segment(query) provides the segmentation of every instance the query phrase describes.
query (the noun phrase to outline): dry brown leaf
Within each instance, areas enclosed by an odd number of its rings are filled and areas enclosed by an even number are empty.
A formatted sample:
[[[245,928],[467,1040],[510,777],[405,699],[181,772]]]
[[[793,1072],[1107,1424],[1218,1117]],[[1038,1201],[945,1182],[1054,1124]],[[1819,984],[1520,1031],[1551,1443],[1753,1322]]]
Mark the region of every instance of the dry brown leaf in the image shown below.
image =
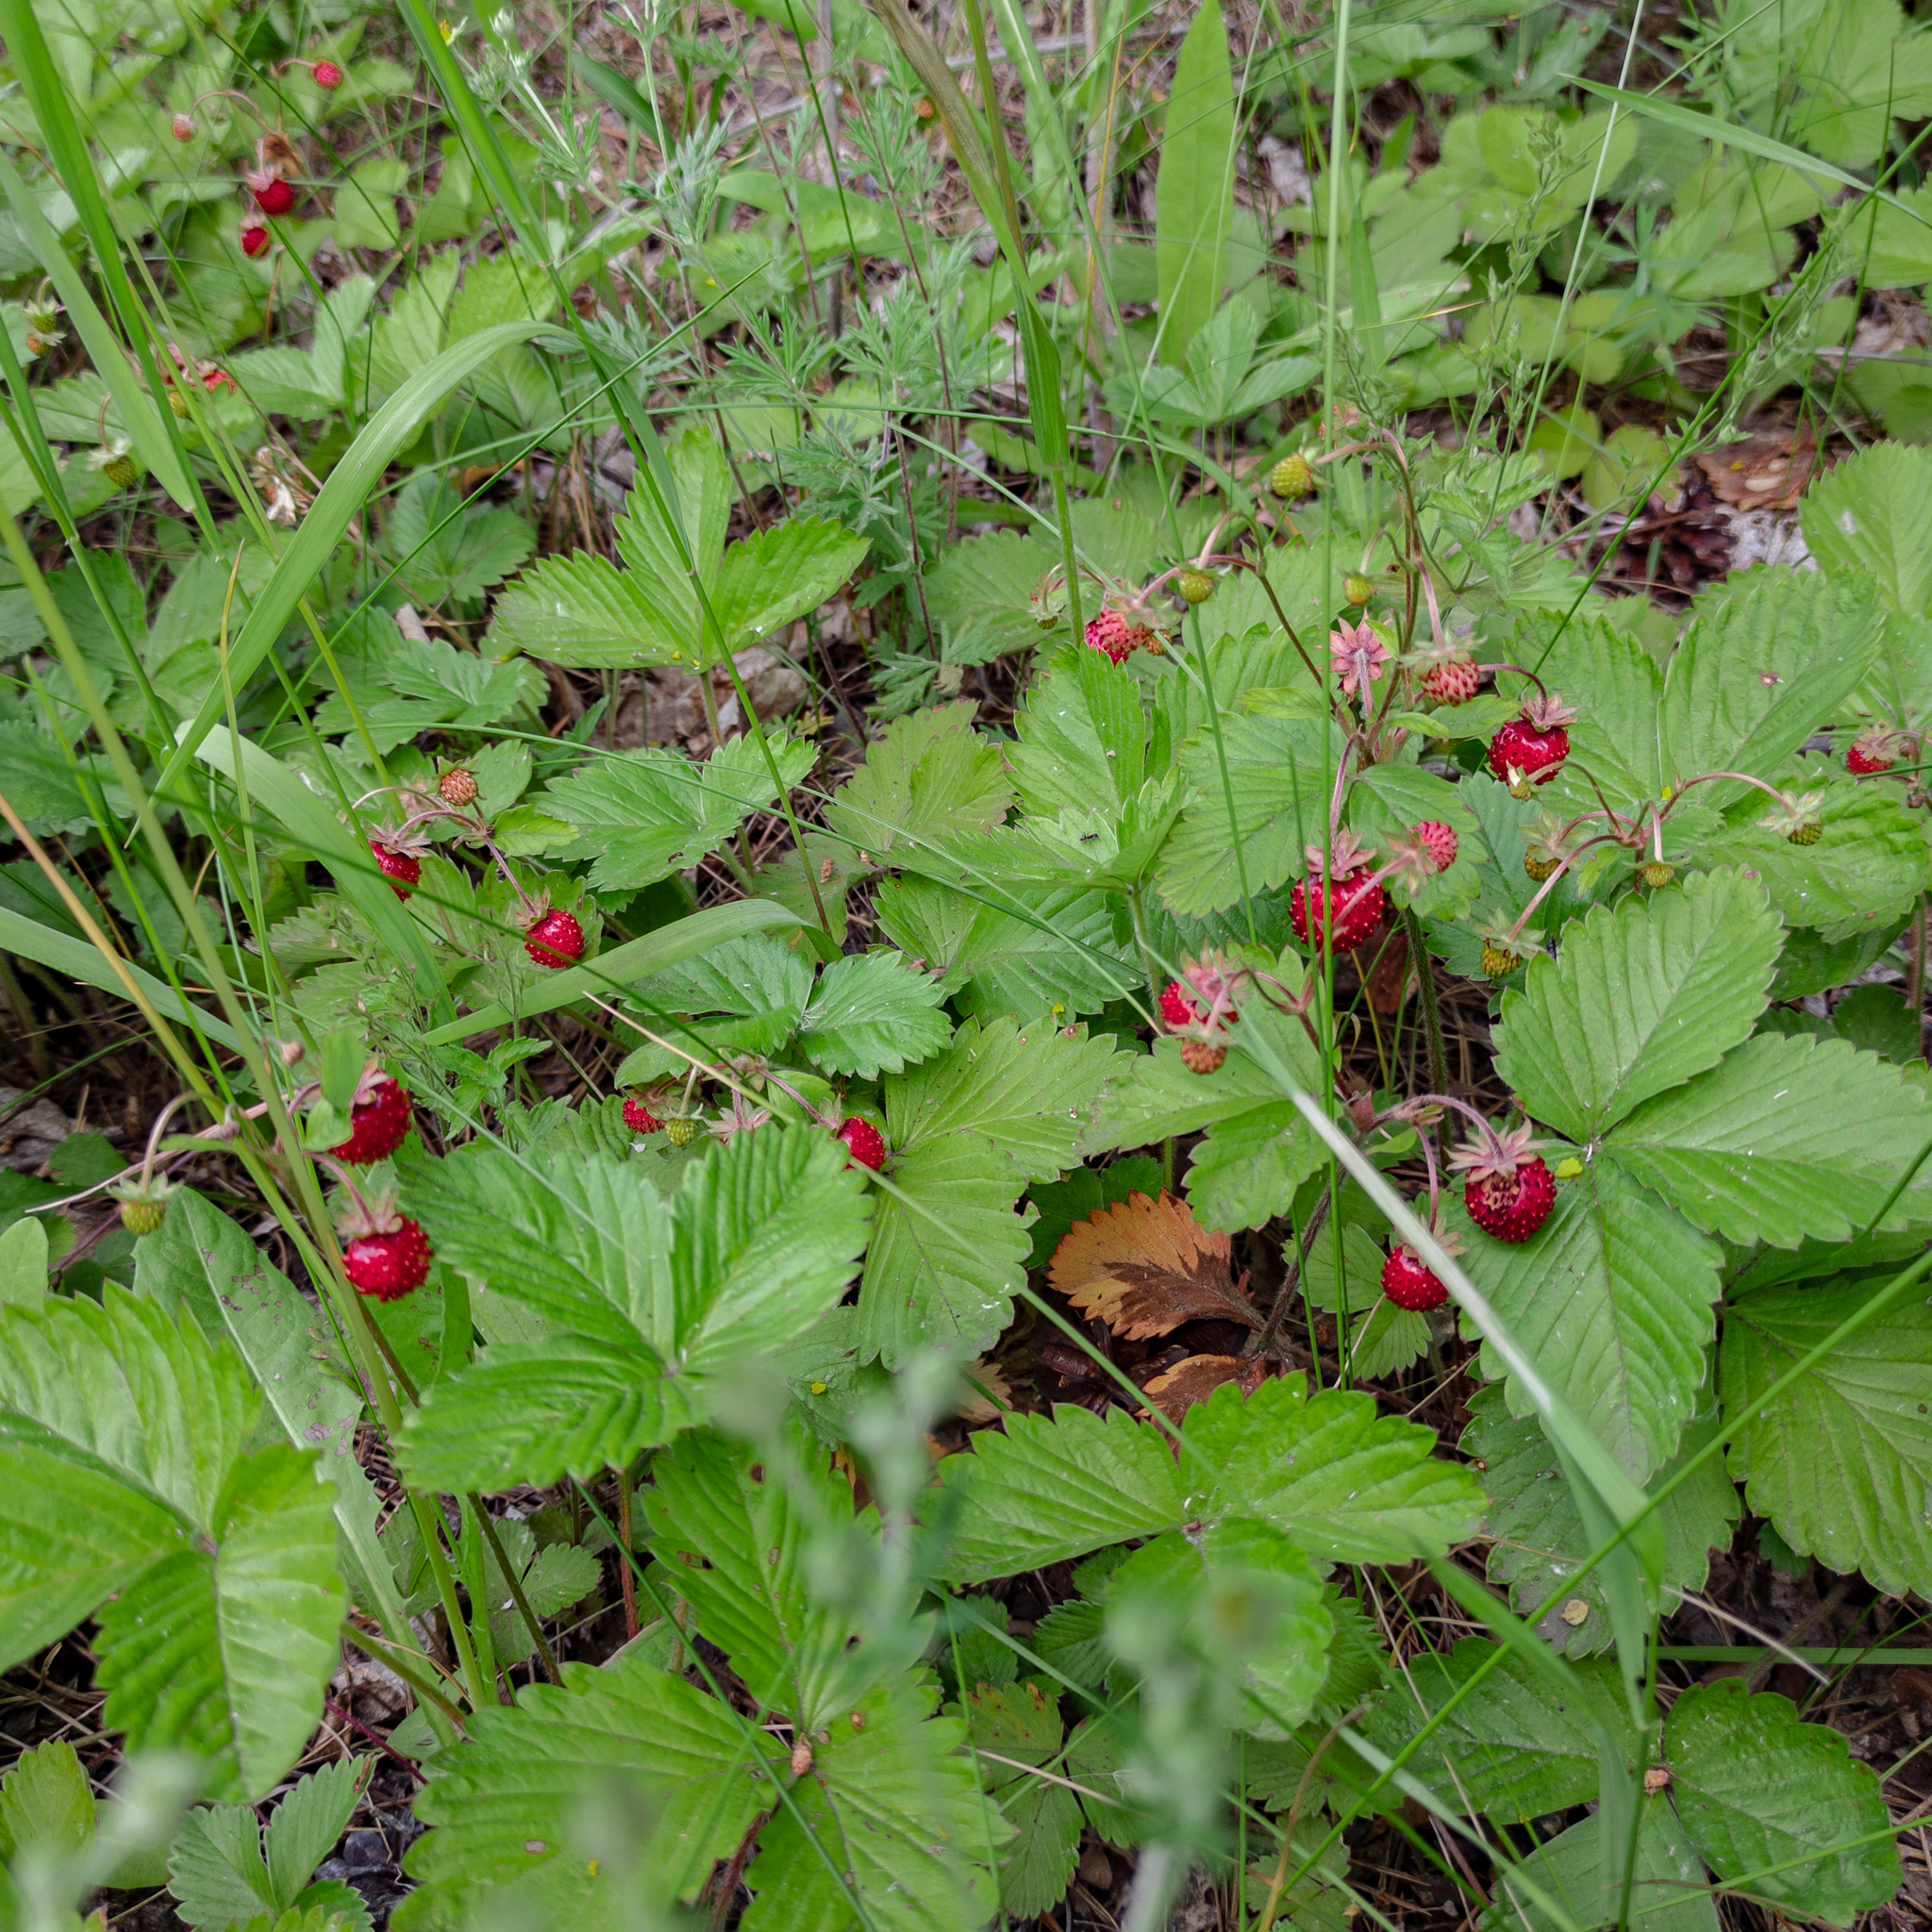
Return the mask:
[[[1158,1408],[1173,1423],[1178,1423],[1187,1410],[1227,1382],[1236,1382],[1244,1396],[1253,1394],[1268,1372],[1265,1359],[1215,1355],[1191,1356],[1147,1382],[1142,1391],[1151,1408]]]
[[[1757,437],[1698,456],[1694,458],[1720,500],[1742,509],[1790,509],[1796,506],[1819,461],[1819,453],[1811,442],[1788,432]]]
[[[967,1365],[963,1372],[965,1385],[952,1413],[970,1425],[993,1423],[1011,1404],[1011,1388],[999,1367],[981,1356]]]
[[[1191,1208],[1163,1191],[1158,1201],[1139,1192],[1109,1209],[1095,1211],[1085,1224],[1075,1224],[1058,1247],[1050,1266],[1050,1283],[1086,1315],[1097,1316],[1124,1340],[1142,1340],[1165,1335],[1187,1321],[1206,1318],[1229,1319],[1258,1328],[1262,1320],[1241,1285],[1231,1278],[1231,1238],[1201,1228]]]

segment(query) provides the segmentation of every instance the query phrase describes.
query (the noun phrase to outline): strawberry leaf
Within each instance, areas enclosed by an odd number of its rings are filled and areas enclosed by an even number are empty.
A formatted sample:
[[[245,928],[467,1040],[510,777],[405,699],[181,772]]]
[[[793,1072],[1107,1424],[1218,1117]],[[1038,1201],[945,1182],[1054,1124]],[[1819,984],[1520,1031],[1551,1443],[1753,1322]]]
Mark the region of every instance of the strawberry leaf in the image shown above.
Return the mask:
[[[1084,1820],[1075,1795],[1063,1785],[1027,1776],[1018,1766],[1049,1766],[1058,1756],[1064,1728],[1055,1699],[1035,1681],[997,1685],[980,1683],[960,1705],[946,1706],[946,1716],[966,1718],[974,1752],[996,1754],[982,1760],[982,1774],[989,1793],[996,1798],[1017,1836],[1001,1853],[998,1873],[1001,1909],[1013,1919],[1032,1918],[1063,1898],[1076,1863]]]
[[[1492,1384],[1471,1397],[1472,1421],[1459,1445],[1481,1468],[1489,1503],[1484,1530],[1493,1541],[1488,1557],[1489,1578],[1508,1588],[1512,1606],[1524,1616],[1563,1589],[1568,1598],[1536,1626],[1539,1635],[1561,1653],[1577,1657],[1601,1652],[1611,1642],[1609,1606],[1597,1574],[1576,1574],[1594,1550],[1555,1452],[1535,1417],[1512,1418],[1501,1387]],[[1701,1590],[1707,1581],[1711,1548],[1727,1549],[1740,1512],[1737,1491],[1712,1457],[1658,1506],[1667,1548],[1661,1580],[1668,1590]],[[1656,1484],[1667,1483],[1683,1461],[1708,1443],[1718,1423],[1714,1412],[1685,1429],[1676,1459],[1657,1474]],[[1560,1612],[1579,1599],[1588,1613],[1573,1624]]]
[[[824,972],[798,1025],[799,1048],[826,1072],[874,1078],[883,1072],[898,1073],[947,1044],[951,1024],[940,1008],[945,992],[937,979],[914,970],[901,953],[884,950],[835,959]]]
[[[1263,1319],[1232,1278],[1230,1240],[1202,1229],[1188,1208],[1163,1191],[1157,1200],[1141,1193],[1074,1226],[1059,1245],[1051,1267],[1051,1285],[1084,1314],[1100,1319],[1124,1339],[1141,1340],[1166,1334],[1193,1319],[1228,1319],[1258,1328]]]
[[[1664,1724],[1662,1753],[1679,1819],[1721,1882],[1734,1884],[1749,1895],[1785,1903],[1834,1925],[1850,1926],[1857,1912],[1893,1898],[1904,1874],[1877,1774],[1850,1757],[1844,1735],[1827,1725],[1803,1723],[1789,1700],[1774,1693],[1753,1694],[1736,1678],[1691,1686],[1676,1701]]]
[[[1569,728],[1571,754],[1557,776],[1539,788],[1538,803],[1564,815],[1601,808],[1585,774],[1594,777],[1614,805],[1657,800],[1666,780],[1658,741],[1658,709],[1663,682],[1655,658],[1635,640],[1599,618],[1578,618],[1564,625],[1551,643],[1542,640],[1548,620],[1535,619],[1505,655],[1538,671],[1544,682],[1579,713]],[[1500,673],[1496,691],[1522,700],[1534,695],[1534,686],[1513,674]],[[1520,857],[1508,865],[1521,876]]]
[[[1721,1921],[1706,1885],[1704,1865],[1665,1796],[1658,1795],[1641,1799],[1626,1907],[1618,1857],[1606,1860],[1601,1840],[1603,1813],[1589,1815],[1533,1850],[1520,1864],[1525,1884],[1500,1873],[1497,1896],[1481,1922],[1486,1932],[1553,1932],[1558,1923],[1528,1888],[1554,1901],[1567,1916],[1562,1923],[1568,1932],[1616,1923],[1624,1913],[1648,1932],[1719,1932]]]
[[[1769,1387],[1871,1296],[1870,1282],[1849,1281],[1765,1290],[1741,1297],[1727,1310],[1719,1377],[1725,1414],[1737,1424],[1728,1463],[1753,1508],[1771,1519],[1788,1544],[1839,1571],[1862,1571],[1884,1591],[1932,1588],[1932,1424],[1924,1408],[1932,1354],[1932,1313],[1920,1296],[1908,1296],[1869,1323],[1785,1392],[1769,1399]]]
[[[773,527],[756,531],[726,548],[711,596],[712,610],[727,652],[769,641],[830,597],[862,562],[871,543],[834,523],[808,516],[793,515]]]
[[[695,629],[684,627],[633,572],[622,571],[603,557],[588,552],[543,558],[505,589],[495,604],[487,643],[492,656],[522,653],[532,658],[566,666],[616,667],[666,666],[694,658]]]
[[[1002,821],[1014,796],[998,750],[972,727],[974,706],[965,703],[933,708],[895,720],[869,748],[866,761],[829,801],[824,817],[832,833],[879,862],[901,862],[891,857],[902,848],[917,850],[956,831],[990,829]]]
[[[1098,807],[1118,808],[1138,791],[1148,775],[1145,720],[1138,682],[1094,649],[1067,645],[1051,655],[1013,723],[1017,741],[1007,754],[1021,804],[1028,813],[1050,819],[1064,810],[1086,811]]]
[[[1801,508],[1801,523],[1807,547],[1823,571],[1835,574],[1862,574],[1874,580],[1888,608],[1901,612],[1932,616],[1932,455],[1895,441],[1875,444],[1824,474],[1807,494]]]
[[[1641,1104],[1612,1134],[1602,1151],[1625,1172],[1660,1194],[1695,1224],[1731,1240],[1790,1247],[1807,1236],[1840,1241],[1877,1217],[1889,1194],[1932,1130],[1924,1093],[1895,1068],[1843,1042],[1760,1035],[1733,1050],[1718,1067]],[[1885,1228],[1903,1226],[1932,1212],[1932,1177],[1924,1170],[1884,1218]]]
[[[1759,890],[1740,876],[1724,874],[1688,879],[1682,891],[1599,908],[1566,928],[1558,959],[1533,959],[1521,990],[1507,991],[1494,1040],[1497,1070],[1531,1115],[1580,1144],[1599,1137],[1642,1101],[1716,1065],[1727,1050],[1748,1038],[1762,1007],[1782,934]]]
[[[1479,1234],[1457,1201],[1448,1209],[1451,1225],[1470,1242],[1463,1266],[1539,1367],[1639,1482],[1670,1458],[1705,1378],[1723,1256],[1719,1247],[1613,1165],[1600,1158],[1557,1191],[1557,1201],[1542,1227],[1521,1244],[1505,1243]],[[1503,1366],[1485,1352],[1484,1375],[1500,1376]]]

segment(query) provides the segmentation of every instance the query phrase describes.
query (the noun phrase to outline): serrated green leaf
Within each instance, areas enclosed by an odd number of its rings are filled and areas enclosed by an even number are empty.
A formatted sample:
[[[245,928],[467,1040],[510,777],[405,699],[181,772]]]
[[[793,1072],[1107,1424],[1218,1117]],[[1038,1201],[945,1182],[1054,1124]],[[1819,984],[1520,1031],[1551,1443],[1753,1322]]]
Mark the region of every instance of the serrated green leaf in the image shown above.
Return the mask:
[[[589,880],[596,891],[634,890],[695,864],[726,842],[752,813],[773,808],[778,797],[758,741],[745,735],[716,748],[702,765],[675,751],[652,750],[613,754],[550,786],[545,807],[568,821],[580,837],[560,848],[560,857],[592,858]],[[786,791],[805,780],[817,759],[817,748],[802,741],[779,741],[771,747]]]
[[[264,1834],[264,1847],[270,1878],[279,1898],[291,1902],[310,1880],[318,1864],[332,1851],[358,1801],[362,1774],[371,1760],[345,1757],[302,1778],[279,1802]]]
[[[680,629],[633,574],[591,552],[577,553],[542,559],[504,590],[494,608],[488,643],[497,656],[522,651],[532,658],[568,666],[616,667],[666,666],[689,660],[694,633]]]
[[[916,848],[959,831],[986,831],[1002,822],[1014,795],[998,750],[972,728],[975,706],[963,703],[928,708],[893,721],[868,750],[866,761],[829,801],[824,814],[831,832],[879,862],[891,862],[899,848]]]
[[[1691,1686],[1678,1697],[1664,1724],[1662,1753],[1679,1819],[1721,1882],[1737,1884],[1753,1895],[1782,1902],[1835,1925],[1849,1926],[1858,1911],[1892,1898],[1904,1877],[1897,1849],[1890,1835],[1837,1851],[1826,1849],[1890,1830],[1891,1822],[1876,1774],[1850,1757],[1844,1735],[1826,1725],[1802,1723],[1789,1700],[1774,1693],[1752,1694],[1738,1678]]]
[[[1862,1571],[1883,1591],[1923,1590],[1932,1582],[1932,1422],[1923,1408],[1932,1356],[1932,1313],[1921,1296],[1908,1296],[1871,1322],[1774,1400],[1765,1398],[1770,1386],[1876,1291],[1877,1281],[1847,1282],[1764,1290],[1740,1298],[1727,1312],[1718,1372],[1724,1412],[1738,1429],[1728,1453],[1731,1475],[1744,1482],[1751,1507],[1771,1519],[1788,1544],[1839,1571]]]
[[[1734,874],[1688,878],[1682,891],[1598,908],[1565,929],[1559,958],[1532,960],[1521,989],[1507,991],[1494,1041],[1498,1072],[1531,1115],[1582,1145],[1599,1137],[1642,1101],[1716,1065],[1727,1050],[1748,1037],[1762,1006],[1783,936],[1759,890]]]
[[[1009,1762],[982,1761],[982,1774],[989,1793],[996,1798],[1016,1837],[1001,1851],[998,1877],[1001,1910],[1015,1918],[1031,1918],[1063,1898],[1077,1860],[1083,1819],[1077,1799],[1061,1784],[1029,1776],[1019,1766],[1046,1764],[1058,1754],[1064,1729],[1055,1699],[1035,1680],[996,1685],[980,1683],[960,1705],[946,1706],[946,1715],[966,1719],[974,1750],[993,1753]]]
[[[1617,1857],[1606,1862],[1601,1838],[1602,1813],[1584,1818],[1533,1850],[1521,1865],[1525,1884],[1500,1874],[1496,1897],[1481,1922],[1486,1932],[1551,1932],[1557,1923],[1532,1893],[1531,1887],[1564,1912],[1574,1932],[1589,1932],[1602,1924],[1618,1923],[1625,1909]],[[1706,1884],[1704,1866],[1665,1796],[1642,1798],[1627,1910],[1629,1923],[1652,1932],[1719,1932],[1720,1919]]]
[[[1526,1615],[1567,1586],[1570,1601],[1582,1600],[1589,1613],[1579,1624],[1563,1619],[1560,1605],[1536,1627],[1540,1636],[1563,1654],[1578,1657],[1600,1653],[1612,1641],[1608,1605],[1597,1575],[1576,1576],[1593,1549],[1557,1455],[1535,1417],[1511,1418],[1500,1386],[1491,1385],[1471,1397],[1472,1421],[1459,1445],[1481,1468],[1490,1504],[1483,1527],[1493,1541],[1487,1560],[1491,1581],[1506,1585],[1518,1614]],[[1661,1580],[1667,1590],[1702,1590],[1708,1574],[1710,1550],[1727,1548],[1741,1510],[1736,1490],[1713,1457],[1657,1507],[1667,1548]],[[1685,1428],[1676,1458],[1657,1473],[1652,1487],[1669,1483],[1683,1461],[1708,1443],[1717,1427],[1717,1411]]]
[[[1932,615],[1932,452],[1893,441],[1875,443],[1825,473],[1807,492],[1799,512],[1807,547],[1824,571],[1861,573],[1875,581],[1886,603],[1893,609],[1916,615]]]
[[[795,514],[774,526],[754,532],[726,549],[711,596],[712,608],[727,651],[768,641],[800,616],[817,608],[852,575],[870,550],[870,541],[828,521]]]
[[[913,970],[901,953],[884,950],[840,958],[824,970],[798,1026],[799,1048],[827,1072],[874,1078],[883,1072],[898,1073],[945,1045],[950,1037],[951,1024],[940,1008],[945,993],[937,979]]]
[[[1664,780],[1657,720],[1663,682],[1655,658],[1636,641],[1599,618],[1580,618],[1565,625],[1553,642],[1545,642],[1541,621],[1527,625],[1508,655],[1533,670],[1580,715],[1569,729],[1572,750],[1564,771],[1540,790],[1540,802],[1571,812],[1601,808],[1599,800],[1582,775],[1587,771],[1602,785],[1613,804],[1635,804],[1658,800]],[[1533,693],[1528,682],[1507,673],[1498,675],[1497,691],[1521,699]],[[1510,862],[1520,877],[1520,856]]]
[[[58,1740],[25,1749],[0,1781],[0,1862],[11,1864],[26,1853],[68,1858],[83,1850],[93,1839],[97,1809],[92,1786],[71,1743]]]
[[[1873,1220],[1932,1131],[1924,1092],[1887,1063],[1838,1041],[1760,1036],[1733,1050],[1718,1067],[1642,1104],[1616,1128],[1601,1153],[1660,1195],[1694,1224],[1735,1241],[1790,1247],[1806,1236],[1839,1241]],[[1888,1229],[1924,1219],[1932,1186],[1924,1171],[1883,1219]]]
[[[1559,1690],[1553,1676],[1513,1651],[1495,1663],[1480,1685],[1447,1717],[1409,1761],[1411,1769],[1444,1802],[1508,1823],[1524,1823],[1549,1812],[1599,1798],[1602,1738],[1617,1740],[1626,1759],[1634,1759],[1636,1742],[1611,1663],[1594,1660],[1566,1666],[1570,1693]],[[1447,1655],[1418,1655],[1403,1674],[1412,1694],[1389,1697],[1363,1725],[1370,1739],[1392,1754],[1413,1735],[1420,1713],[1433,1715],[1494,1656],[1494,1644],[1465,1638]]]
[[[1147,725],[1138,683],[1096,650],[1064,645],[1050,657],[1014,721],[1016,741],[1007,755],[1020,800],[1029,813],[1041,816],[1122,805],[1137,791],[1148,774],[1146,759]]]

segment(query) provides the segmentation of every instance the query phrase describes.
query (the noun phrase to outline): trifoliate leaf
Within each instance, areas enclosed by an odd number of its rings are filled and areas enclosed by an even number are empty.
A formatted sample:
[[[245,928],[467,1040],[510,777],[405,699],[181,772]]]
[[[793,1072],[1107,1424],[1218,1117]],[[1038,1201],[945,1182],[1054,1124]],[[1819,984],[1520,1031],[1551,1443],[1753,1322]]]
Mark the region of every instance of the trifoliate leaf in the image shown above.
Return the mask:
[[[592,552],[543,558],[503,591],[495,605],[487,645],[498,657],[520,651],[532,658],[568,666],[666,666],[682,661],[696,664],[696,631],[685,628],[634,572],[624,571]]]
[[[883,1072],[898,1073],[944,1046],[952,1025],[940,1008],[944,990],[935,978],[912,969],[901,953],[884,950],[835,959],[823,973],[798,1026],[799,1048],[826,1072],[874,1078]]]
[[[272,1915],[292,1908],[320,1861],[333,1849],[357,1803],[363,1761],[347,1757],[300,1780],[278,1805],[265,1835],[252,1807],[224,1805],[187,1812],[169,1855],[169,1885],[181,1917],[190,1926],[222,1928],[265,1909]],[[365,1907],[350,1922],[367,1930],[370,1922]]]
[[[924,709],[894,721],[869,748],[865,763],[830,800],[824,816],[832,832],[878,862],[893,862],[897,847],[920,848],[957,831],[991,829],[1002,821],[1014,796],[998,750],[973,729],[974,705],[965,703]]]
[[[1611,1882],[1616,1864],[1605,1861],[1601,1838],[1602,1813],[1588,1816],[1536,1848],[1521,1862],[1522,1879],[1499,1873],[1496,1897],[1481,1922],[1486,1932],[1551,1932],[1562,1922],[1573,1932],[1591,1932],[1599,1925],[1618,1923],[1626,1909],[1622,1882]],[[1664,1795],[1641,1798],[1627,1909],[1629,1922],[1650,1932],[1719,1932],[1720,1919],[1707,1886],[1703,1863]],[[1540,1903],[1546,1897],[1565,1918],[1560,1922]]]
[[[1932,1372],[1932,1314],[1921,1294],[1911,1293],[1868,1323],[1779,1396],[1768,1398],[1769,1388],[1874,1293],[1878,1283],[1871,1280],[1763,1290],[1742,1297],[1727,1311],[1719,1378],[1725,1414],[1737,1424],[1728,1461],[1753,1509],[1770,1518],[1790,1546],[1842,1572],[1861,1571],[1883,1591],[1921,1591],[1932,1583],[1932,1420],[1925,1412],[1928,1372]]]
[[[545,808],[568,821],[580,836],[560,848],[561,856],[592,858],[591,881],[597,890],[621,890],[647,885],[705,858],[732,838],[744,819],[777,803],[764,752],[749,734],[719,746],[702,765],[675,751],[652,750],[609,755],[549,788]],[[771,741],[771,757],[787,790],[802,782],[817,759],[816,748],[804,741]]]
[[[1457,1201],[1447,1209],[1453,1226],[1471,1242],[1462,1263],[1495,1307],[1497,1315],[1547,1377],[1640,1482],[1671,1458],[1680,1431],[1696,1409],[1720,1287],[1721,1248],[1601,1156],[1559,1188],[1547,1222],[1524,1242],[1507,1243],[1478,1234]],[[1486,1351],[1484,1374],[1503,1376],[1503,1365]],[[1529,1406],[1511,1385],[1512,1405]]]
[[[1599,1797],[1602,1740],[1607,1737],[1632,1761],[1636,1748],[1614,1664],[1595,1660],[1567,1665],[1568,1691],[1518,1653],[1509,1653],[1494,1663],[1481,1682],[1443,1721],[1409,1760],[1409,1769],[1452,1808],[1488,1814],[1500,1822],[1518,1823]],[[1363,1726],[1371,1740],[1391,1755],[1412,1739],[1421,1717],[1434,1715],[1496,1655],[1494,1644],[1465,1638],[1447,1655],[1422,1654],[1410,1659],[1395,1689]]]
[[[1662,1753],[1679,1819],[1721,1882],[1841,1926],[1850,1926],[1858,1911],[1890,1901],[1902,1882],[1902,1868],[1879,1779],[1870,1767],[1851,1759],[1843,1734],[1826,1725],[1802,1723],[1789,1700],[1774,1693],[1753,1694],[1736,1678],[1692,1686],[1678,1697],[1664,1724]]]
[[[335,1667],[343,1597],[335,1568],[336,1526],[312,1457],[282,1444],[242,1454],[260,1401],[233,1349],[209,1345],[196,1324],[108,1285],[100,1305],[79,1298],[0,1309],[0,1593],[9,1657],[18,1660],[98,1608],[97,1680],[108,1692],[104,1721],[138,1749],[180,1749],[208,1759],[217,1795],[254,1798],[270,1790],[299,1753],[320,1712],[323,1689]]]
[[[1507,991],[1494,1041],[1498,1072],[1530,1114],[1580,1144],[1599,1137],[1641,1102],[1716,1065],[1727,1050],[1748,1037],[1760,1010],[1782,936],[1760,890],[1734,874],[1689,878],[1681,891],[1598,908],[1565,928],[1559,958],[1533,959],[1521,989]]]
[[[524,563],[536,545],[526,520],[511,511],[481,506],[465,507],[462,496],[435,470],[417,472],[397,493],[385,534],[385,547],[396,565],[398,580],[411,595],[430,608],[473,602]]]
[[[1733,1050],[1718,1067],[1641,1104],[1611,1135],[1602,1153],[1676,1208],[1693,1224],[1735,1241],[1791,1247],[1807,1235],[1840,1241],[1875,1218],[1932,1128],[1924,1092],[1889,1064],[1839,1042],[1760,1035]],[[1884,1218],[1886,1228],[1926,1218],[1932,1181],[1924,1170]]]
[[[1538,1634],[1561,1653],[1577,1657],[1601,1652],[1612,1641],[1609,1610],[1598,1574],[1577,1575],[1593,1548],[1556,1455],[1535,1417],[1511,1418],[1500,1387],[1492,1385],[1471,1397],[1472,1421],[1459,1445],[1481,1467],[1490,1503],[1483,1528],[1493,1541],[1487,1560],[1491,1580],[1507,1586],[1517,1613],[1527,1617],[1555,1596],[1557,1606],[1537,1626]],[[1702,1590],[1708,1574],[1710,1550],[1727,1548],[1741,1510],[1736,1490],[1714,1457],[1657,1506],[1667,1548],[1661,1581],[1668,1590]],[[1654,1488],[1668,1484],[1685,1460],[1707,1445],[1717,1428],[1716,1411],[1684,1430],[1677,1457],[1652,1479]],[[1561,1614],[1570,1603],[1581,1600],[1587,1612],[1579,1621]]]

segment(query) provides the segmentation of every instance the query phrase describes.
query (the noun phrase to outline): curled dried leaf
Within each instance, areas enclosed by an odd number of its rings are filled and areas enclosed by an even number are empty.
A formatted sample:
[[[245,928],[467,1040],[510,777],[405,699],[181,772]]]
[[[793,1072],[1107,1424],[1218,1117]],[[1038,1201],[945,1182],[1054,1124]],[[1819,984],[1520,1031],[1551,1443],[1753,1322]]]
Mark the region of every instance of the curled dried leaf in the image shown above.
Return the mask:
[[[1173,1423],[1178,1423],[1187,1410],[1227,1382],[1236,1382],[1244,1396],[1253,1394],[1268,1372],[1265,1359],[1216,1355],[1198,1355],[1188,1357],[1148,1381],[1142,1391],[1151,1408],[1158,1408]]]
[[[1238,1284],[1231,1276],[1231,1238],[1201,1228],[1190,1207],[1163,1191],[1157,1201],[1141,1192],[1073,1227],[1056,1251],[1049,1273],[1052,1285],[1086,1315],[1096,1316],[1124,1340],[1162,1337],[1191,1319],[1224,1319],[1258,1328],[1262,1320],[1245,1291],[1245,1274]]]

